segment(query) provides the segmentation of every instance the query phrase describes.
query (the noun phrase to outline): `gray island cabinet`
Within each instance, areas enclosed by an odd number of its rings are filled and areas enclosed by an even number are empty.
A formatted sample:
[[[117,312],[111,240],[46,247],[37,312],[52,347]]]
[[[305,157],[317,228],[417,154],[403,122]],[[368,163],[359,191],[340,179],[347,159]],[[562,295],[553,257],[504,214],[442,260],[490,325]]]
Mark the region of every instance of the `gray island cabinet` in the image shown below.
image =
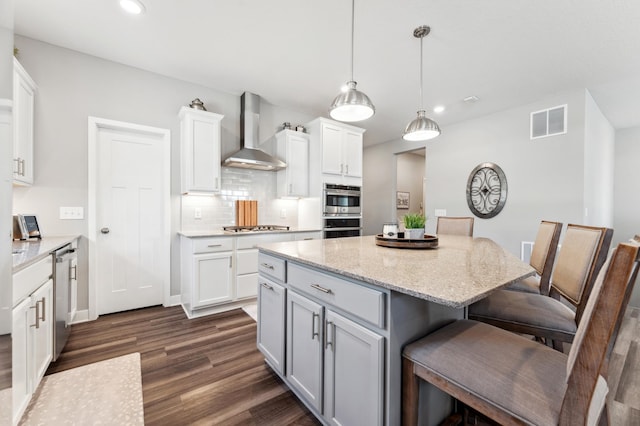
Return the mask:
[[[434,250],[404,250],[376,246],[374,236],[278,243],[261,246],[259,256],[258,323],[257,343],[268,364],[324,425],[399,425],[401,420],[401,353],[404,345],[456,319],[464,318],[466,306],[499,288],[533,273],[533,269],[488,239],[441,235],[439,247]],[[424,385],[421,424],[437,424],[452,410],[451,399],[433,387]]]

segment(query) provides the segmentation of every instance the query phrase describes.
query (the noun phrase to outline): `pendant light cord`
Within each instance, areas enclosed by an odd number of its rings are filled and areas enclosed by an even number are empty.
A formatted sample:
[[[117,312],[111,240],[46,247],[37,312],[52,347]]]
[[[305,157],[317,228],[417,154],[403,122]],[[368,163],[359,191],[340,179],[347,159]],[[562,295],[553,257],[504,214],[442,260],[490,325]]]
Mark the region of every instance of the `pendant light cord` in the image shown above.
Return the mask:
[[[351,81],[355,80],[354,79],[354,45],[354,36],[355,14],[355,0],[352,0],[351,21],[351,56],[351,63],[350,61],[351,69]]]
[[[424,105],[423,98],[424,100],[423,91],[423,38],[425,37],[420,37],[420,109],[424,111]]]

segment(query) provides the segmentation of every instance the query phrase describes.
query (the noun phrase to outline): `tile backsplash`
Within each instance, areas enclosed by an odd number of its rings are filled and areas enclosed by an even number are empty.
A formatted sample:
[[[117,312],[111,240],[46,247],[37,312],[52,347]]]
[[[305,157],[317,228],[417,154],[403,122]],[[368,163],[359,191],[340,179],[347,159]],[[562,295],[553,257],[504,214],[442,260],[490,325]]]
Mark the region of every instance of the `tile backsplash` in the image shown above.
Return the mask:
[[[235,225],[235,200],[258,200],[258,223],[265,225],[286,225],[296,229],[298,225],[298,200],[277,198],[276,179],[276,173],[272,172],[247,169],[224,167],[222,171],[222,191],[216,196],[206,196],[183,195],[181,201],[181,229],[186,232],[201,231],[205,232],[219,230],[222,226]],[[195,218],[196,209],[200,209],[201,216],[200,220]]]

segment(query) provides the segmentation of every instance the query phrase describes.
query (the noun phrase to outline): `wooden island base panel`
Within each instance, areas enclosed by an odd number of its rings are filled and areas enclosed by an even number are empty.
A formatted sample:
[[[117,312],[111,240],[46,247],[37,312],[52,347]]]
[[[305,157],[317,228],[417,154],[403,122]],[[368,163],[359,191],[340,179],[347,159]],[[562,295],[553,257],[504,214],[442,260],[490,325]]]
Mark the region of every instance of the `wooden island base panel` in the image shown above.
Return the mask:
[[[399,425],[401,418],[401,351],[405,345],[454,320],[464,318],[465,307],[497,289],[533,274],[533,269],[489,239],[442,235],[436,250],[401,250],[375,245],[375,236],[276,243],[259,246],[258,347],[271,367],[320,421],[326,424],[357,425]],[[453,407],[452,399],[434,387],[423,384],[422,416],[430,424],[438,424],[448,416]]]

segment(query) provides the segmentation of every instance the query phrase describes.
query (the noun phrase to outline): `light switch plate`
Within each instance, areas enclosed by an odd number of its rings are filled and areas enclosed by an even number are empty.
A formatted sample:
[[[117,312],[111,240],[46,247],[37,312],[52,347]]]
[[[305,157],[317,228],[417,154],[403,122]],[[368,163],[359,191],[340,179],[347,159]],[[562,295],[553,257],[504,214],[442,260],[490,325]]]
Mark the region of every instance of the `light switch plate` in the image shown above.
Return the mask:
[[[84,220],[84,211],[83,207],[60,207],[60,216],[59,216],[61,220]]]
[[[202,209],[200,207],[196,207],[194,210],[194,218],[197,219],[201,219],[202,217]]]

